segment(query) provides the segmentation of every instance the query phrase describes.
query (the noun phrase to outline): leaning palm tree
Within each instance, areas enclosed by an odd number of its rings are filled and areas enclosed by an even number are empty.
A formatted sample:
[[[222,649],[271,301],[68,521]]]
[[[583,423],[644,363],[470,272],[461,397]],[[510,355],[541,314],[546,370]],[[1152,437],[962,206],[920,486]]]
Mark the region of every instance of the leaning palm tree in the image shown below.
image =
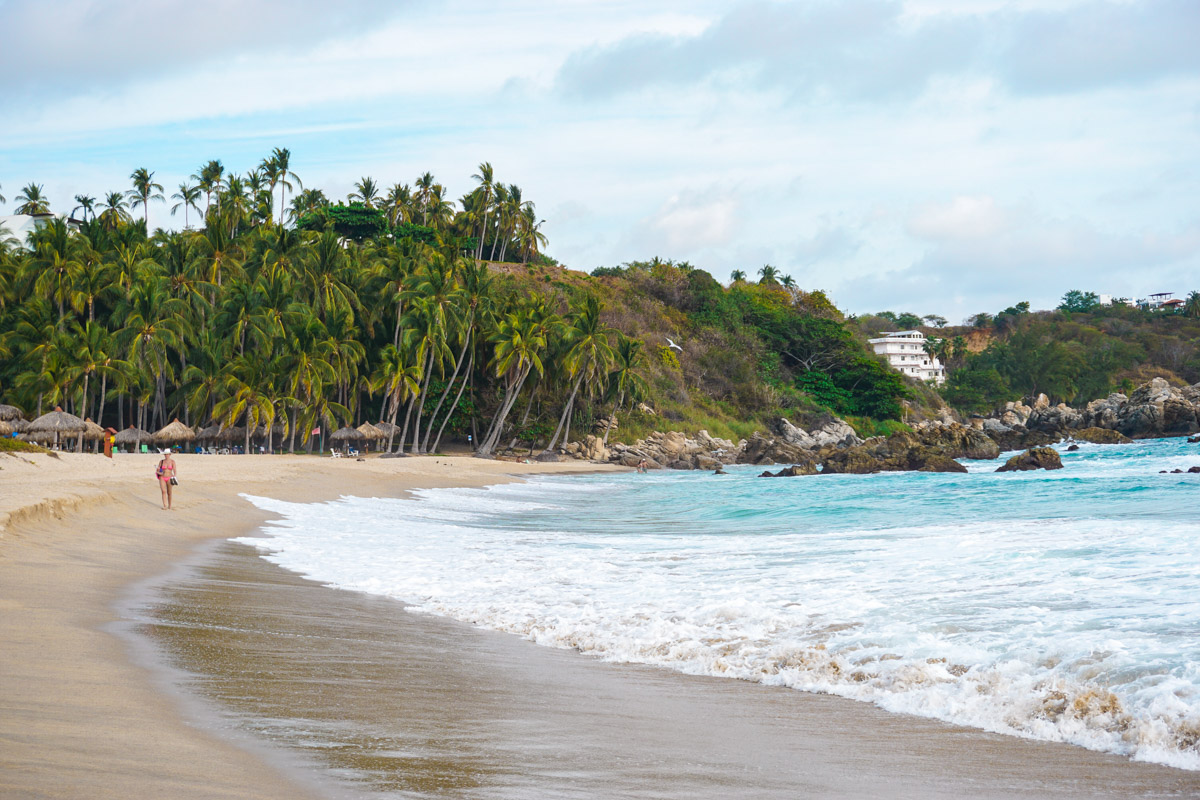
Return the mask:
[[[400,429],[401,435],[398,449],[403,450],[405,433],[407,433],[407,418],[403,428],[397,428],[396,423],[399,407],[403,402],[419,393],[422,374],[421,366],[416,354],[411,348],[401,348],[388,344],[381,350],[378,367],[371,380],[372,391],[382,391],[386,399],[390,426],[387,441],[387,451],[391,452],[395,431]]]
[[[481,456],[491,456],[503,432],[505,422],[531,372],[536,371],[541,375],[544,370],[541,356],[546,347],[549,329],[555,318],[540,308],[530,307],[504,316],[492,337],[495,347],[492,364],[494,374],[504,382],[505,390],[501,404],[477,452]]]
[[[210,160],[198,170],[198,172],[190,176],[191,180],[196,181],[199,187],[205,194],[206,201],[205,216],[207,216],[212,204],[212,194],[220,189],[224,172],[224,168],[219,160]]]
[[[44,195],[44,186],[39,184],[31,183],[22,189],[15,199],[21,203],[14,211],[19,215],[38,215],[50,213],[49,201]]]
[[[132,208],[142,206],[144,210],[144,217],[148,230],[148,207],[151,200],[165,201],[162,185],[154,182],[153,177],[155,173],[144,168],[138,168],[133,171],[130,176],[133,188],[127,192]]]
[[[479,165],[479,172],[471,176],[479,183],[478,191],[482,192],[481,205],[481,214],[479,238],[475,259],[481,260],[486,233],[488,212],[493,200],[495,185],[493,168],[490,162],[484,162]]]
[[[172,195],[171,199],[179,201],[171,207],[171,213],[173,217],[182,206],[185,213],[185,229],[190,228],[188,213],[188,209],[194,209],[199,213],[199,208],[198,204],[202,191],[199,185],[191,184],[185,181],[179,185],[179,191]]]

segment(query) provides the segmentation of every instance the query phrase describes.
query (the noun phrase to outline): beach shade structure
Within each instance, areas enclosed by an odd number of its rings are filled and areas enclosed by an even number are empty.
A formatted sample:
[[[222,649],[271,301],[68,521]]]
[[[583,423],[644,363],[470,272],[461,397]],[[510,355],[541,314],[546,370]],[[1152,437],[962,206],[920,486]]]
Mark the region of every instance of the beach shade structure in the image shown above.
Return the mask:
[[[382,430],[368,422],[365,422],[356,429],[365,436],[365,441],[378,444],[379,441],[386,438],[386,434]]]
[[[30,423],[28,420],[22,419],[16,419],[9,422],[14,427],[16,431],[23,433],[28,430]]]
[[[77,451],[82,449],[82,435],[86,430],[87,426],[84,420],[72,414],[63,411],[56,406],[55,410],[41,416],[31,422],[27,432],[32,435],[41,434],[52,434],[55,445],[58,446],[63,436],[74,436],[77,440]]]
[[[9,422],[23,419],[24,416],[20,409],[14,406],[0,404],[0,421]]]
[[[400,427],[384,420],[372,426],[376,428],[381,432],[382,436],[381,438],[386,438],[389,436],[397,436],[400,432]]]
[[[87,441],[98,443],[105,437],[105,430],[89,418],[84,419],[86,427],[82,434],[82,438]],[[98,446],[93,448],[93,452],[97,451]]]
[[[222,427],[218,424],[214,424],[202,429],[196,436],[196,440],[204,442],[213,442],[219,440],[222,432]]]
[[[131,425],[129,427],[116,434],[114,438],[114,443],[118,446],[132,448],[132,452],[136,452],[143,443],[150,444],[153,440],[153,434]]]
[[[154,443],[160,445],[171,445],[194,441],[196,437],[195,432],[177,418],[154,434],[153,439]]]
[[[0,420],[0,437],[10,437],[17,429],[11,422],[4,420]]]
[[[347,446],[352,443],[357,443],[365,440],[366,438],[357,428],[346,426],[332,433],[329,438],[330,442]]]

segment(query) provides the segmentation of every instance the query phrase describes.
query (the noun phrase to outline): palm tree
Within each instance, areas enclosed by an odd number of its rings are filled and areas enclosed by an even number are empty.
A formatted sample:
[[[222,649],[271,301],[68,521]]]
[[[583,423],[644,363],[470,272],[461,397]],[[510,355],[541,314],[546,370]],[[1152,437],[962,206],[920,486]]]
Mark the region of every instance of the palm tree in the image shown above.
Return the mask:
[[[227,395],[214,406],[214,415],[223,425],[232,426],[240,417],[244,417],[245,429],[244,453],[250,453],[250,440],[253,433],[260,425],[270,428],[275,418],[275,407],[271,389],[273,385],[273,374],[278,363],[260,354],[238,356],[226,366],[221,388]]]
[[[416,181],[417,190],[414,198],[422,211],[422,226],[428,226],[428,212],[433,198],[434,190],[437,183],[431,172],[424,172]]]
[[[146,224],[148,230],[148,207],[151,200],[165,201],[162,185],[152,181],[155,173],[143,168],[138,168],[133,171],[130,176],[133,188],[127,192],[132,208],[143,206]]]
[[[769,264],[765,264],[759,271],[760,279],[759,284],[777,284],[780,273],[778,269]]]
[[[359,181],[354,184],[355,191],[349,194],[347,199],[352,202],[356,201],[362,203],[366,208],[373,209],[378,196],[379,189],[375,180],[369,177],[364,177]]]
[[[172,217],[182,207],[185,213],[185,229],[190,228],[188,213],[188,209],[194,209],[199,213],[199,208],[198,203],[202,190],[198,185],[191,184],[184,182],[179,185],[179,191],[172,195],[171,199],[180,201],[171,207],[171,211]]]
[[[505,391],[501,404],[477,452],[481,456],[491,456],[503,431],[505,421],[530,373],[535,370],[541,375],[544,370],[541,355],[546,346],[549,328],[555,319],[542,307],[528,306],[503,317],[491,339],[495,345],[492,366],[495,375],[504,381]]]
[[[396,183],[389,191],[386,200],[389,221],[393,226],[403,222],[410,222],[413,199],[410,187],[406,184]]]
[[[196,181],[198,186],[205,194],[206,201],[205,216],[207,217],[212,204],[212,194],[221,187],[224,173],[224,167],[219,160],[210,160],[198,170],[198,172],[190,176],[191,180]]]
[[[482,193],[480,208],[481,212],[479,239],[475,258],[481,261],[486,232],[488,212],[492,202],[495,184],[492,165],[488,162],[484,162],[479,165],[479,173],[472,175],[472,179],[476,180]]]
[[[125,195],[122,191],[107,193],[105,200],[101,207],[103,209],[98,219],[101,225],[110,230],[114,230],[130,222],[131,216],[125,200]]]
[[[794,279],[789,275],[784,275],[779,278],[779,284],[785,288],[791,289],[795,287],[796,284]]]
[[[1185,315],[1192,318],[1200,318],[1200,291],[1193,290],[1189,294],[1184,305],[1183,310]]]
[[[65,322],[65,305],[70,297],[72,285],[80,269],[78,255],[80,240],[63,219],[57,218],[31,233],[30,240],[33,257],[28,263],[29,276],[35,294],[56,303],[58,310],[58,329],[63,330]]]
[[[1,194],[0,195],[0,203],[2,203],[6,202],[6,198]]]
[[[321,189],[305,189],[293,198],[291,211],[292,217],[297,220],[305,214],[329,205],[329,201]]]
[[[606,425],[603,439],[603,443],[607,445],[609,435],[617,414],[627,396],[633,399],[645,392],[645,383],[639,373],[643,362],[642,348],[643,344],[642,340],[628,338],[621,336],[615,353],[614,368],[609,374],[608,381],[610,388],[617,392],[617,398],[611,415]]]
[[[73,198],[78,205],[71,211],[71,216],[74,217],[76,211],[82,210],[83,214],[83,221],[87,221],[89,213],[95,219],[95,210],[96,199],[87,195],[78,194]],[[0,198],[1,203],[4,198]]]
[[[14,210],[17,215],[42,215],[50,213],[49,200],[43,195],[44,187],[35,183],[31,183],[22,189],[15,199],[22,203]]]
[[[593,384],[606,372],[613,359],[610,337],[617,332],[601,323],[601,305],[594,295],[589,294],[573,316],[565,332],[564,341],[567,345],[564,362],[570,376],[575,377],[575,381],[556,429],[546,449],[551,451],[558,441],[560,432],[564,432],[564,444],[568,441],[571,415],[577,394],[584,383]]]
[[[280,218],[279,223],[282,227],[284,220],[284,210],[286,206],[286,195],[289,190],[295,191],[296,187],[303,191],[304,187],[299,177],[290,168],[290,149],[276,147],[273,151],[270,160],[274,169],[274,179],[272,183],[272,189],[277,183],[280,187]],[[296,182],[294,187],[292,181]]]
[[[422,375],[420,363],[414,352],[409,348],[401,348],[388,344],[381,351],[377,368],[372,378],[373,391],[383,391],[389,408],[389,421],[392,426],[388,435],[387,451],[391,453],[399,407],[403,401],[418,394]],[[404,435],[407,431],[407,423],[402,431],[398,449],[403,450],[404,444]]]

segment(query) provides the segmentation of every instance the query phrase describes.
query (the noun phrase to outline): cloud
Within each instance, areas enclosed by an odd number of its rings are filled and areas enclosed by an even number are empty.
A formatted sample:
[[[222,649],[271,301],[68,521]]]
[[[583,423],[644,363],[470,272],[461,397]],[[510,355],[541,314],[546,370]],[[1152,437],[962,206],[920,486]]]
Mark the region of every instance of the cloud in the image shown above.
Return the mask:
[[[570,98],[595,99],[651,88],[728,80],[761,88],[781,89],[804,100],[830,96],[857,101],[920,94],[932,80],[941,76],[985,75],[1000,81],[1014,92],[1041,94],[1144,82],[1171,75],[1200,73],[1200,49],[1194,44],[1200,26],[1200,5],[1192,0],[1142,0],[1136,3],[1095,0],[1049,11],[1005,9],[973,13],[906,14],[903,4],[889,0],[871,0],[850,4],[819,0],[787,4],[757,2],[740,5],[694,36],[637,35],[605,46],[590,46],[566,59],[557,78],[559,89]]]
[[[812,236],[801,239],[794,251],[796,263],[802,266],[811,266],[819,263],[847,258],[859,250],[863,243],[861,236],[845,226],[822,226]]]
[[[0,73],[20,79],[8,80],[0,104],[53,92],[76,93],[93,87],[108,90],[125,81],[151,79],[199,64],[217,62],[234,63],[242,55],[294,51],[337,36],[370,29],[406,5],[392,0],[342,0],[333,4],[316,0],[204,0],[53,0],[0,0]]]
[[[907,230],[927,245],[926,251],[908,266],[851,282],[838,296],[854,296],[868,307],[895,305],[914,310],[937,308],[944,314],[966,314],[982,310],[995,311],[1021,299],[1030,300],[1036,308],[1052,308],[1063,293],[1074,288],[1121,296],[1145,296],[1148,292],[1164,290],[1183,292],[1193,288],[1182,284],[1200,268],[1200,219],[1168,231],[1152,229],[1117,231],[1102,228],[1085,219],[1049,216],[1028,207],[998,205],[991,196],[957,197],[943,204],[918,208],[907,221]]]
[[[727,245],[733,238],[736,229],[737,203],[733,194],[726,190],[715,190],[708,191],[689,191],[672,195],[652,214],[635,225],[627,239],[626,250],[647,254],[694,257],[711,249]]]

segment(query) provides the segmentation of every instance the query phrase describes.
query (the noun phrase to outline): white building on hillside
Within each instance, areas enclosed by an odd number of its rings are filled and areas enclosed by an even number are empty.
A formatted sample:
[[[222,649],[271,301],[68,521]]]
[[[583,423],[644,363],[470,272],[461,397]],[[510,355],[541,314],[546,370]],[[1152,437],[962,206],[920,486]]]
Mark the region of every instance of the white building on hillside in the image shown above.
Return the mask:
[[[938,359],[925,352],[926,335],[918,330],[895,332],[884,332],[881,337],[868,340],[877,354],[884,355],[891,366],[907,376],[924,381],[931,380],[939,384],[945,381],[945,370]]]

